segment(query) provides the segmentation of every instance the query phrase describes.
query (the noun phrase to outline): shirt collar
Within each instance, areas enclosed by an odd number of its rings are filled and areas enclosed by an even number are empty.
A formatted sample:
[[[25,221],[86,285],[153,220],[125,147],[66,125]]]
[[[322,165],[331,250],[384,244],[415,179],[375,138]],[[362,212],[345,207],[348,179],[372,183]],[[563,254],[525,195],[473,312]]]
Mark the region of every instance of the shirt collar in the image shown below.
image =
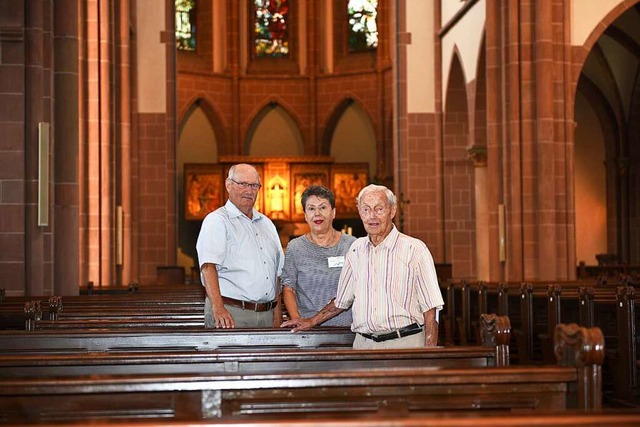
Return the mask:
[[[235,218],[240,216],[244,216],[249,219],[244,213],[240,211],[238,207],[229,200],[226,201],[225,207],[227,211],[230,218]],[[253,210],[251,221],[256,221],[262,218],[264,216],[254,208],[252,208]]]
[[[377,247],[381,248],[390,249],[394,247],[398,239],[400,234],[394,224],[391,231]],[[366,240],[368,245],[372,248],[374,247],[368,236]]]

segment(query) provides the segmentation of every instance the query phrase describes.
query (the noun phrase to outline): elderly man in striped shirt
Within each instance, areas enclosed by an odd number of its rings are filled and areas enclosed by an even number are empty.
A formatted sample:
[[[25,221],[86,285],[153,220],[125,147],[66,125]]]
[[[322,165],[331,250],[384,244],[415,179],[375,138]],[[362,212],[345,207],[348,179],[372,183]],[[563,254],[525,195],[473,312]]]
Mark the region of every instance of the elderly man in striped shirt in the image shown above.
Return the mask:
[[[444,304],[438,283],[433,259],[426,245],[421,241],[399,232],[392,222],[397,210],[397,201],[393,192],[386,187],[372,184],[362,189],[357,198],[358,211],[368,235],[355,241],[346,255],[338,286],[337,296],[313,317],[306,319],[295,319],[283,323],[282,327],[292,327],[292,332],[307,330],[351,307],[353,319],[351,329],[357,334],[353,345],[354,349],[409,348],[436,346],[438,339],[438,312]]]

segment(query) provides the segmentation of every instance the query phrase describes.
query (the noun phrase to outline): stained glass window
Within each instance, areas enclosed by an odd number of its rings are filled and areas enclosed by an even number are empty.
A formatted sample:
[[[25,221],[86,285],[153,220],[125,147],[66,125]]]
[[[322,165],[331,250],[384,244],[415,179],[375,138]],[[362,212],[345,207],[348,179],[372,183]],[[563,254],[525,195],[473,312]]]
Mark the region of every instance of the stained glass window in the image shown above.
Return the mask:
[[[289,36],[288,31],[289,9],[288,0],[254,0],[255,10],[254,28],[255,52],[256,57],[286,57],[289,53]]]
[[[185,51],[195,51],[196,47],[196,0],[175,0],[175,27],[176,43],[177,49]]]
[[[378,0],[349,0],[348,5],[349,33],[349,51],[354,52],[365,51],[377,48],[378,42],[378,34],[376,18],[377,18],[377,10]]]

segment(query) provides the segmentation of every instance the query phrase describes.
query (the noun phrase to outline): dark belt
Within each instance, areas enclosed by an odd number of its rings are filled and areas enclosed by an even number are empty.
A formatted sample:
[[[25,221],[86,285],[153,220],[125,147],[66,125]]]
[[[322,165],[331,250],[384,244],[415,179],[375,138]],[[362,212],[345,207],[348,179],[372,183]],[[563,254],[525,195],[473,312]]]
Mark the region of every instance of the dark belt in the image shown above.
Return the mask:
[[[407,326],[390,333],[379,335],[374,334],[358,333],[365,338],[373,340],[375,342],[381,342],[385,341],[399,338],[413,335],[421,332],[423,327],[417,323],[412,324]]]
[[[239,300],[238,300],[223,296],[222,299],[224,304],[242,308],[242,309],[249,310],[256,312],[262,312],[269,311],[273,309],[277,306],[278,302],[276,300],[264,303],[257,303]]]

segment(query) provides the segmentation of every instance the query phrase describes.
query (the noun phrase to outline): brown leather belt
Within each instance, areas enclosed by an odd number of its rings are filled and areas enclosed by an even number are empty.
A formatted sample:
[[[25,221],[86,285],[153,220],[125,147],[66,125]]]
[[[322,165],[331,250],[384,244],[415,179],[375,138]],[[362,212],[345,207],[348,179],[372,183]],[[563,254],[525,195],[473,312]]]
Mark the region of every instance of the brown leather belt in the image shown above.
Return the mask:
[[[273,309],[277,306],[278,302],[276,300],[264,303],[257,303],[239,300],[238,300],[223,296],[222,299],[224,304],[242,308],[242,309],[249,310],[256,312],[262,312],[269,311]]]

